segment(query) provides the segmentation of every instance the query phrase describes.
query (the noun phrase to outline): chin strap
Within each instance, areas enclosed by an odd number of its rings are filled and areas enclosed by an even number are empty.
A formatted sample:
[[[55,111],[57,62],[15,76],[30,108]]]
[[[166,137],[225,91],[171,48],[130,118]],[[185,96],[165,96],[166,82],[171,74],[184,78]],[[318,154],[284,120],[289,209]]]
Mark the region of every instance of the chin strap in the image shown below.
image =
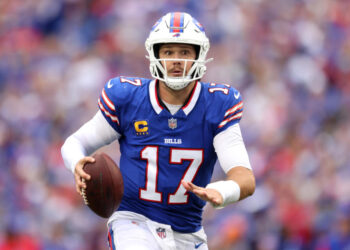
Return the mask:
[[[164,81],[168,87],[174,90],[179,90],[184,88],[188,86],[192,81],[191,77],[189,76],[184,77],[186,78],[181,78],[167,77]]]

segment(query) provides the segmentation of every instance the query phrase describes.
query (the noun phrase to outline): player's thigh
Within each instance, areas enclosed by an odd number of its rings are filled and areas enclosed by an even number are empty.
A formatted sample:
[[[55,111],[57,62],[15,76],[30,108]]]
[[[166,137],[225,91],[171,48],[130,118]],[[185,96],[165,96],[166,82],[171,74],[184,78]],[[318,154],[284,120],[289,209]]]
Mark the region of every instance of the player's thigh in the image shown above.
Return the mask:
[[[129,220],[115,220],[110,223],[109,228],[109,232],[108,239],[111,250],[132,250],[136,249],[141,250],[156,250],[160,249],[156,241],[144,222],[137,222]]]
[[[207,236],[202,228],[200,231],[193,233],[184,234],[182,233],[174,232],[174,238],[177,250],[178,249],[187,249],[204,250],[208,250],[207,240]]]

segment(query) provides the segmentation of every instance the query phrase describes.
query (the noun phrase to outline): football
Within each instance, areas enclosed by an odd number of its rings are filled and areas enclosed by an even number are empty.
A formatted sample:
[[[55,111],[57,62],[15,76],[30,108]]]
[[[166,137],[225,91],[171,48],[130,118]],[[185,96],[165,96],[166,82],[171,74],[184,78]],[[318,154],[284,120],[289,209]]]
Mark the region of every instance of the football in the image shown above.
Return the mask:
[[[95,163],[86,163],[83,168],[84,171],[91,176],[90,180],[85,181],[86,185],[86,189],[82,189],[82,194],[85,204],[95,213],[103,218],[107,218],[111,216],[114,211],[118,208],[122,199],[124,189],[123,184],[123,179],[119,168],[115,162],[105,153],[96,153],[91,157],[95,158]]]

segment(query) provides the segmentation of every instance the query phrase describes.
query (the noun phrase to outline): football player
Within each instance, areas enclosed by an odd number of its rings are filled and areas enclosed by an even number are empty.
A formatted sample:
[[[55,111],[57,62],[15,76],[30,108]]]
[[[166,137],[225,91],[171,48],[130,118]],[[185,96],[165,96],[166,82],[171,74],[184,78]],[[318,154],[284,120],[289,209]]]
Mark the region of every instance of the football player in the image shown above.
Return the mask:
[[[108,220],[110,249],[208,249],[206,235],[201,224],[204,205],[208,202],[216,208],[221,208],[252,195],[255,189],[255,180],[241,133],[239,124],[243,110],[242,98],[239,92],[228,84],[205,83],[200,81],[206,71],[207,55],[210,46],[202,25],[188,13],[167,13],[155,23],[145,43],[150,63],[150,70],[153,80],[136,77],[119,77],[109,80],[102,90],[98,103],[99,110],[94,117],[73,134],[67,138],[62,148],[62,155],[66,165],[74,174],[78,193],[87,186],[82,180],[91,178],[82,170],[85,163],[95,161],[90,155],[99,148],[115,140],[119,141],[121,154],[120,167],[124,183],[124,195],[119,207]],[[227,176],[225,180],[210,183],[215,163],[217,159]]]

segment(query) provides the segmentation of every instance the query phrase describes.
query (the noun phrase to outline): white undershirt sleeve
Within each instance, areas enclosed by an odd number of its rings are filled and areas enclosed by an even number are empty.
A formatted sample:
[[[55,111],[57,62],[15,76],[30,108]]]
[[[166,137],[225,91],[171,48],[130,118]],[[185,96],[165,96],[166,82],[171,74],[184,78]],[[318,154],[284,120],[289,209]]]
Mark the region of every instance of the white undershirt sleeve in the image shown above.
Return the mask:
[[[80,128],[74,133],[67,138],[61,149],[61,153],[66,167],[74,173],[74,169],[77,162],[82,158],[91,154],[101,147],[109,144],[115,140],[119,139],[121,135],[115,131],[112,127],[107,121],[101,112],[102,111],[98,111],[94,117]]]
[[[236,124],[231,126],[225,130],[221,132],[214,137],[214,147],[218,157],[219,162],[221,166],[226,174],[231,168],[239,166],[245,167],[249,169],[252,169],[250,164],[248,155],[242,136],[239,124]]]

